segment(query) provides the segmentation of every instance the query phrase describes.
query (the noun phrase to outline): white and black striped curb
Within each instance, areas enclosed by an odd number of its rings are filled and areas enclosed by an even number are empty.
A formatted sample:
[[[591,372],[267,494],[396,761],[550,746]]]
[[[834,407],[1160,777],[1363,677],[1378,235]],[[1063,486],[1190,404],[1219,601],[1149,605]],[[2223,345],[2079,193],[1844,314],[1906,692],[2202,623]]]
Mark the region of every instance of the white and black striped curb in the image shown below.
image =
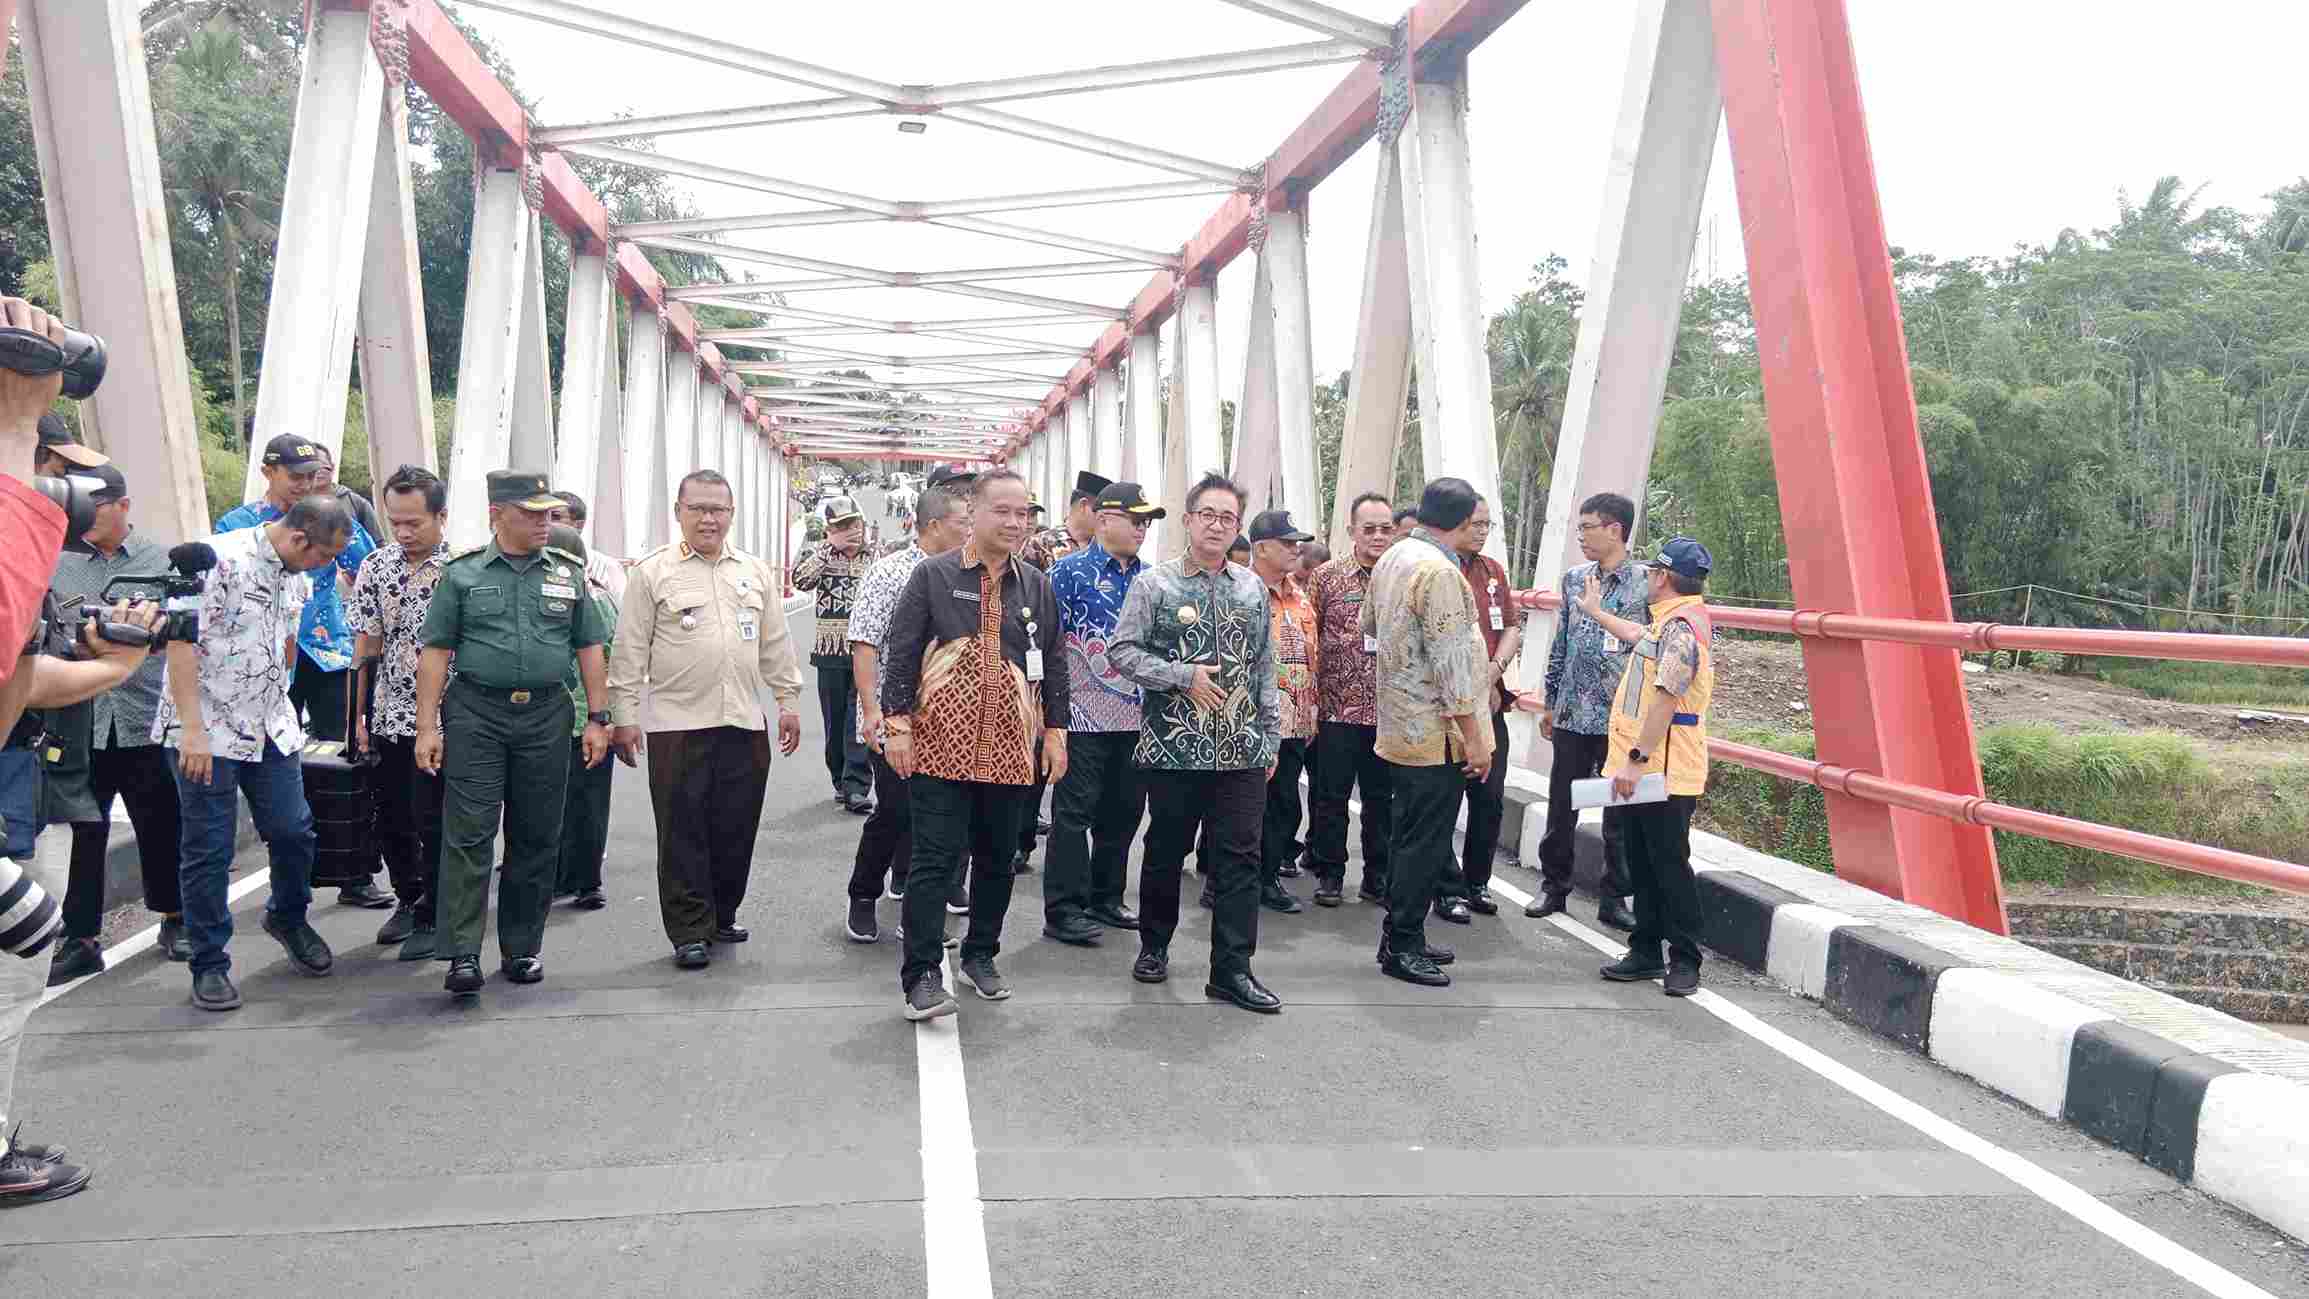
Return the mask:
[[[1697,830],[1693,845],[1709,947],[1856,1023],[2093,1136],[2298,1238],[2309,1239],[2309,1047],[2253,1025]],[[1522,862],[1534,864],[1545,791],[1520,770],[1511,774],[1511,796],[1530,812],[1514,824]],[[1601,854],[1593,825],[1582,827],[1582,856]]]

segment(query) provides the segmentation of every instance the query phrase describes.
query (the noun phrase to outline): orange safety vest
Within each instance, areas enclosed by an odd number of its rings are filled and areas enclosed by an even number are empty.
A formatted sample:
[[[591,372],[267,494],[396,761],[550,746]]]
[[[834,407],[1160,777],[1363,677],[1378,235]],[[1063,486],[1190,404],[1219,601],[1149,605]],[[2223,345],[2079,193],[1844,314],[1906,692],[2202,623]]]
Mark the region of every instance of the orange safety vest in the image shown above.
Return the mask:
[[[1670,795],[1697,796],[1704,794],[1707,780],[1706,717],[1713,690],[1712,621],[1701,596],[1683,596],[1655,607],[1655,618],[1647,634],[1630,655],[1610,721],[1607,775],[1624,765],[1638,738],[1643,704],[1653,690],[1658,671],[1661,635],[1671,621],[1683,621],[1692,630],[1698,646],[1699,660],[1693,680],[1680,699],[1665,745],[1642,765],[1643,772],[1664,772]]]

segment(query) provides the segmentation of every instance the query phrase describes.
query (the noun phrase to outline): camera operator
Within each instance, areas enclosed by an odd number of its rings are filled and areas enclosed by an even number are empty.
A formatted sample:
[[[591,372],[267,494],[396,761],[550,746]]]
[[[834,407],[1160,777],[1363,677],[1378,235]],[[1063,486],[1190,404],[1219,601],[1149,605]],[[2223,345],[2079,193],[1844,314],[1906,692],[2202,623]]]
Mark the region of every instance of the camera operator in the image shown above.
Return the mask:
[[[165,750],[150,736],[161,690],[162,656],[148,656],[125,683],[90,700],[81,754],[86,772],[83,817],[67,817],[73,824],[70,885],[64,904],[64,939],[58,946],[49,981],[54,986],[106,968],[99,942],[112,805],[116,796],[125,804],[136,840],[146,906],[161,917],[158,948],[168,960],[189,960],[190,949],[183,930],[178,872],[180,820],[171,764]],[[170,566],[168,549],[156,539],[133,528],[127,483],[119,468],[106,464],[77,471],[104,484],[94,494],[95,520],[81,538],[67,541],[51,589],[62,603],[99,595],[115,577],[159,574]]]

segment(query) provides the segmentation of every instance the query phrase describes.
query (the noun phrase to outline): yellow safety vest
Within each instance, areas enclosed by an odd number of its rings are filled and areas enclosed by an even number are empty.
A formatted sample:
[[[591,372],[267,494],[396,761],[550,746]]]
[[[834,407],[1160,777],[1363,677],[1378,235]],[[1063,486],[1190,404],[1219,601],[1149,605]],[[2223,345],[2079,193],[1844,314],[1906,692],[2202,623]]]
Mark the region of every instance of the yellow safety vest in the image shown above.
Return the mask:
[[[1610,718],[1607,774],[1625,764],[1638,738],[1643,704],[1653,691],[1658,669],[1661,635],[1671,621],[1684,621],[1695,635],[1700,659],[1693,680],[1676,704],[1677,710],[1665,744],[1642,765],[1643,772],[1664,772],[1670,795],[1703,795],[1707,782],[1706,717],[1713,690],[1712,621],[1701,596],[1683,596],[1654,607],[1655,619],[1629,658]]]

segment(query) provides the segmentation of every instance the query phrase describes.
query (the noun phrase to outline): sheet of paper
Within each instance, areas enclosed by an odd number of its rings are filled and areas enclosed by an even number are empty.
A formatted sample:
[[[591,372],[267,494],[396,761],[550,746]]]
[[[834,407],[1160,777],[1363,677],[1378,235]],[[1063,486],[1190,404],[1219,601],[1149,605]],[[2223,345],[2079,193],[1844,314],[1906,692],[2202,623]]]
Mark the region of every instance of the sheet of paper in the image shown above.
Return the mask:
[[[1582,809],[1659,802],[1664,802],[1668,796],[1663,773],[1649,773],[1639,777],[1634,795],[1625,799],[1612,798],[1611,781],[1608,777],[1575,780],[1571,782],[1572,803],[1575,808]]]

